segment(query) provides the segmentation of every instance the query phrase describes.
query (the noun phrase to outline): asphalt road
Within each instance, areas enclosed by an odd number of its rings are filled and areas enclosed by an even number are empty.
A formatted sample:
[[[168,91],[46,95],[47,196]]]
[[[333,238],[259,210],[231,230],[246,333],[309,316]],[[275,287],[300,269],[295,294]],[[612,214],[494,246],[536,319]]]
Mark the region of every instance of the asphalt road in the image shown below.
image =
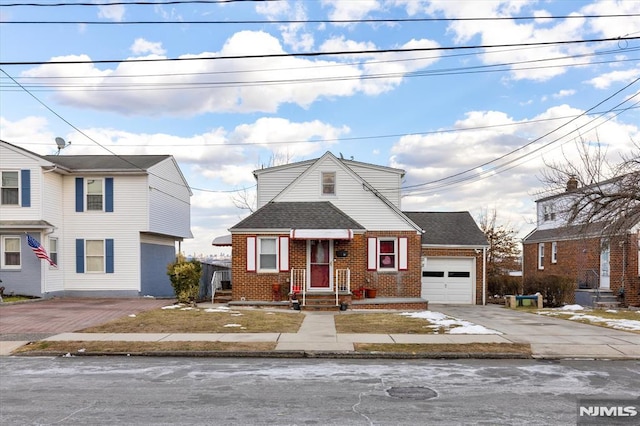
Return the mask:
[[[472,424],[563,425],[577,424],[577,402],[582,398],[640,398],[640,361],[538,361],[534,360],[392,361],[364,360],[284,359],[145,358],[129,357],[72,357],[52,358],[0,357],[0,423],[4,425],[42,424],[143,425],[151,424],[264,425],[439,425]]]

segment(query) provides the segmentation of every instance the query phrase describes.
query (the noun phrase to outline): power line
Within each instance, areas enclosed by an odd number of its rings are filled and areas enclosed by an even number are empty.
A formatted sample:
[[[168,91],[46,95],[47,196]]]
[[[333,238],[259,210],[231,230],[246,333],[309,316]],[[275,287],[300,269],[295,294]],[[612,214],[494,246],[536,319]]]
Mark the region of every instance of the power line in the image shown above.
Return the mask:
[[[304,78],[298,79],[271,80],[190,82],[172,83],[168,82],[146,83],[142,82],[114,84],[108,83],[97,86],[86,84],[76,84],[70,83],[62,84],[40,83],[23,84],[36,92],[59,91],[71,92],[75,91],[90,92],[150,91],[161,90],[219,89],[260,86],[297,84],[322,83],[356,80],[371,80],[395,78],[401,77],[408,78],[490,73],[495,72],[513,72],[529,70],[578,67],[580,66],[627,62],[638,62],[640,58],[629,58],[622,60],[618,59],[607,61],[596,61],[567,64],[536,66],[513,68],[505,68],[516,64],[571,59],[572,57],[545,59],[500,64],[477,66],[448,69],[392,73],[349,76]],[[9,91],[6,86],[0,83],[0,91]]]
[[[6,7],[54,7],[77,6],[85,7],[86,6],[92,7],[101,6],[124,6],[133,5],[146,6],[169,5],[192,4],[209,4],[232,3],[238,3],[245,2],[249,3],[256,2],[272,2],[283,1],[281,0],[160,0],[156,1],[119,1],[105,2],[69,2],[47,3],[25,2],[21,3],[17,2],[13,3],[9,3],[1,6]]]
[[[448,46],[413,48],[358,50],[320,51],[312,52],[247,55],[215,56],[178,58],[117,59],[96,60],[48,61],[6,61],[0,62],[0,66],[31,65],[55,65],[125,63],[146,63],[169,62],[196,61],[243,59],[259,59],[270,58],[303,57],[339,56],[348,55],[371,55],[387,53],[406,53],[419,52],[442,51],[472,50],[519,47],[554,46],[561,45],[627,41],[638,40],[640,36],[620,37],[593,39],[522,43],[462,46]]]
[[[330,138],[307,140],[252,141],[236,142],[226,141],[218,143],[207,143],[191,144],[181,143],[180,147],[211,147],[234,146],[271,145],[283,145],[307,143],[348,142],[383,139],[400,138],[410,136],[424,136],[442,134],[458,133],[472,131],[498,129],[508,127],[526,126],[533,124],[576,118],[584,114],[573,115],[539,119],[508,123],[460,128],[439,129],[439,130],[416,132],[360,136],[336,138]],[[623,112],[633,109],[640,108],[640,106],[631,106],[623,109],[612,109],[605,111],[594,111],[586,114],[587,116],[594,115],[600,115],[612,112]],[[166,145],[154,144],[127,144],[127,147],[157,147]],[[93,144],[74,143],[74,146],[90,146]],[[29,145],[41,146],[46,144],[35,142]]]
[[[25,88],[23,90],[49,111],[65,123],[92,142],[112,155],[131,165],[140,170],[167,182],[183,187],[198,191],[218,193],[230,193],[242,191],[249,188],[245,188],[237,190],[214,190],[191,187],[182,183],[176,182],[154,173],[148,170],[143,169],[139,166],[129,161],[111,150],[107,147],[97,141],[80,129],[63,117],[41,100]],[[4,73],[9,78],[13,80],[16,84],[20,86],[20,83],[18,82],[1,68],[0,67],[0,72]]]
[[[537,20],[542,18],[534,16],[513,16],[511,17],[468,17],[448,18],[444,17],[426,18],[371,18],[349,19],[315,19],[293,20],[164,20],[110,21],[86,20],[50,20],[46,21],[26,20],[4,21],[3,24],[38,25],[54,24],[59,25],[98,25],[102,26],[117,25],[241,25],[263,25],[267,24],[278,25],[301,24],[343,24],[366,23],[414,23],[437,22],[476,22]],[[596,19],[619,18],[629,18],[640,17],[640,14],[626,14],[588,15],[564,15],[544,16],[544,20]]]
[[[443,184],[435,188],[431,188],[424,191],[428,192],[455,184],[471,180],[480,179],[478,176],[462,177],[464,175],[503,159],[535,143],[565,127],[579,118],[587,115],[599,106],[611,99],[638,82],[640,78],[636,79],[606,98],[582,113],[558,127],[507,153],[492,160],[473,167],[446,177],[423,183],[407,186],[401,189],[415,188],[439,183]],[[494,173],[498,174],[497,170],[531,155],[545,148],[590,124],[607,113],[636,97],[640,95],[640,91],[602,114],[588,122],[565,134],[535,149],[516,158],[495,166],[492,169],[482,172],[483,174]],[[616,116],[625,111],[632,108],[631,107],[620,110]],[[446,181],[458,177],[458,179],[451,183]],[[632,107],[635,108],[639,103],[635,103]]]

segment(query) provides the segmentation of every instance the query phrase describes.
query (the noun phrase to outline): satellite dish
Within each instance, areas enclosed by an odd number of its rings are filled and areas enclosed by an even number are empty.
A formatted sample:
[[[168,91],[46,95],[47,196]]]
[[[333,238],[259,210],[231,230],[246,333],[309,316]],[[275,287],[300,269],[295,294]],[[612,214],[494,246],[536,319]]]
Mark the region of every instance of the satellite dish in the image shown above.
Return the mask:
[[[72,143],[69,140],[68,144],[64,139],[60,137],[56,137],[55,140],[56,143],[58,148],[58,154],[61,152],[59,151],[63,149]]]

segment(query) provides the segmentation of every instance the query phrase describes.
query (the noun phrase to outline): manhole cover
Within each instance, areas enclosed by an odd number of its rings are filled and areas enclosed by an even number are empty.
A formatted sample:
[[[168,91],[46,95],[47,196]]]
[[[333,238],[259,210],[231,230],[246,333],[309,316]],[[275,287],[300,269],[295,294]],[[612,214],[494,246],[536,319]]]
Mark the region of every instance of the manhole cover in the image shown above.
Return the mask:
[[[387,389],[387,394],[392,397],[404,399],[409,399],[422,400],[429,399],[437,397],[437,392],[427,387],[416,386],[414,387],[394,387]]]

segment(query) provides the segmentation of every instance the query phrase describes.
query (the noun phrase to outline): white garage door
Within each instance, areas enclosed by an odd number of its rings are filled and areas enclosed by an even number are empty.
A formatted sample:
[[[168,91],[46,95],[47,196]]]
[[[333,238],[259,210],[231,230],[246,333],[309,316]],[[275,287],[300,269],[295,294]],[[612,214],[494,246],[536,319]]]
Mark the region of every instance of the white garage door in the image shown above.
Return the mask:
[[[467,258],[448,258],[429,257],[423,258],[422,279],[422,288],[421,293],[422,297],[432,303],[455,304],[473,304],[473,286],[474,282],[473,265],[473,259]]]

